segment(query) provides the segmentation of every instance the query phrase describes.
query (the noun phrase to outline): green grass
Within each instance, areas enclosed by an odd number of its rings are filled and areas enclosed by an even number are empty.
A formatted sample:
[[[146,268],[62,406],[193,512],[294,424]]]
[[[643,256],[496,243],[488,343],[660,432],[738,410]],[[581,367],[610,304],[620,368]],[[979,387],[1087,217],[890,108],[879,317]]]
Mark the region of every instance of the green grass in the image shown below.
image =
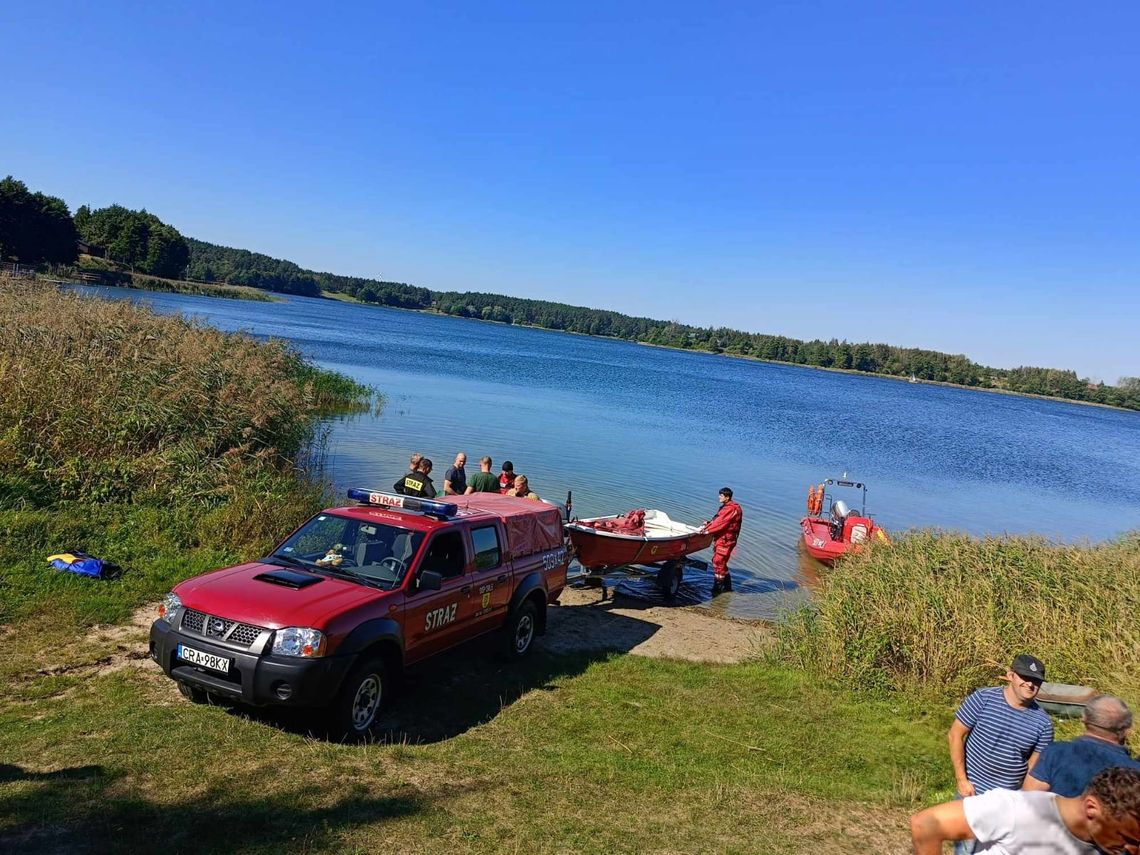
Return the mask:
[[[309,736],[300,720],[189,704],[150,663],[102,676],[62,675],[20,684],[0,702],[0,783],[0,844],[19,840],[26,849],[87,847],[94,851],[136,851],[162,844],[197,851],[377,851],[441,852],[673,852],[855,851],[886,842],[901,852],[906,812],[931,795],[950,793],[943,735],[950,711],[910,707],[900,700],[869,701],[819,685],[786,669],[758,664],[715,667],[619,656],[536,656],[522,665],[497,665],[477,642],[412,676],[389,715],[387,742],[362,746],[335,745]]]
[[[57,622],[71,629],[98,623],[122,623],[136,606],[159,599],[173,583],[189,575],[229,563],[258,551],[240,538],[232,545],[219,544],[223,537],[206,535],[204,544],[202,527],[210,526],[211,515],[194,508],[117,504],[97,505],[75,502],[60,503],[48,509],[0,511],[0,560],[4,583],[0,590],[0,624],[25,620],[49,610]],[[84,550],[121,566],[124,571],[120,579],[94,580],[50,569],[45,556],[76,549]]]

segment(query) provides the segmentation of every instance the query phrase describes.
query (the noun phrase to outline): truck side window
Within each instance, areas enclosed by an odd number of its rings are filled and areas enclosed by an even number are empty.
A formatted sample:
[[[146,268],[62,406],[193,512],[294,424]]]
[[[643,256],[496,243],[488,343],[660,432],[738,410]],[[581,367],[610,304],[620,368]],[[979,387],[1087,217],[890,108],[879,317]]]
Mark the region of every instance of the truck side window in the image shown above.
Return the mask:
[[[496,567],[501,562],[501,550],[497,528],[492,526],[473,528],[471,532],[472,541],[475,554],[475,570],[480,571]]]
[[[457,531],[439,533],[433,538],[421,566],[421,571],[426,570],[438,572],[443,579],[452,578],[463,574],[466,561],[465,551],[461,532]]]

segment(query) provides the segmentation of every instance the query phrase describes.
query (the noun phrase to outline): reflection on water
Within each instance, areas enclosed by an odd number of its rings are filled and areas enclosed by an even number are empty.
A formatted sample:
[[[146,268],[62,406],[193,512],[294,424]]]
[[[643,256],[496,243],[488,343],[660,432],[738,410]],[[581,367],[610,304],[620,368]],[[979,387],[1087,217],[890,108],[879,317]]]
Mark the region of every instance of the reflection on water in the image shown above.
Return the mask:
[[[306,298],[268,304],[162,294],[141,295],[159,311],[194,314],[221,328],[286,339],[312,360],[375,386],[388,397],[383,412],[332,421],[326,468],[335,485],[388,488],[405,469],[410,452],[426,452],[441,476],[458,451],[467,452],[469,475],[482,454],[513,461],[542,497],[562,501],[572,489],[576,515],[588,517],[659,507],[678,521],[699,524],[714,516],[719,487],[731,486],[744,510],[744,527],[731,563],[736,590],[707,606],[734,616],[771,616],[815,585],[822,568],[801,552],[799,524],[808,485],[845,471],[869,484],[868,509],[889,531],[934,526],[977,533],[1032,532],[1068,540],[1105,539],[1140,526],[1140,416],[1134,413],[653,348],[609,340]],[[696,598],[706,598],[712,577],[687,569],[686,582]],[[139,292],[85,288],[116,299],[140,299]]]
[[[798,540],[796,549],[798,562],[796,580],[799,585],[810,590],[815,589],[819,584],[821,572],[825,572],[827,568],[811,556],[802,540]]]

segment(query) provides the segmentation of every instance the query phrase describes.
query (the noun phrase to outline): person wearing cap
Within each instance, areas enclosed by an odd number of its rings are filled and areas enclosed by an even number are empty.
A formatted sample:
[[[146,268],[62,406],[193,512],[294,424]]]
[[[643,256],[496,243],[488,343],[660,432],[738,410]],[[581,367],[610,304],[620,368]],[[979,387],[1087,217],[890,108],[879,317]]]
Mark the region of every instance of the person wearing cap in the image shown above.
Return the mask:
[[[1126,747],[1133,721],[1132,712],[1122,699],[1109,695],[1099,695],[1088,701],[1082,714],[1086,733],[1069,742],[1055,742],[1048,746],[1025,779],[1022,789],[1028,791],[1050,791],[1062,796],[1073,797],[1085,791],[1093,777],[1106,768],[1122,767],[1140,770],[1140,762],[1132,758]]]
[[[1014,658],[1006,676],[1006,686],[979,689],[968,696],[959,707],[948,734],[949,748],[959,795],[965,797],[980,795],[994,789],[1019,790],[1027,773],[1036,763],[1041,753],[1053,740],[1052,720],[1037,704],[1035,699],[1045,676],[1045,666],[1038,658],[1020,653]]]
[[[712,590],[712,596],[716,596],[723,591],[732,591],[732,583],[728,565],[728,560],[736,546],[742,522],[742,507],[733,500],[733,491],[728,487],[723,487],[718,493],[719,508],[715,516],[703,526],[702,531],[716,536],[713,557],[714,580]]]
[[[499,479],[499,489],[500,493],[505,493],[514,488],[515,476],[513,463],[509,460],[503,462]]]
[[[1137,854],[1140,845],[1140,770],[1109,768],[1095,776],[1085,791],[1075,797],[1064,797],[1053,793],[1014,791],[995,789],[984,794],[951,801],[925,809],[913,815],[910,822],[913,850],[918,855],[940,855],[944,841],[968,842],[974,851],[1004,855],[1091,855],[1113,853]]]

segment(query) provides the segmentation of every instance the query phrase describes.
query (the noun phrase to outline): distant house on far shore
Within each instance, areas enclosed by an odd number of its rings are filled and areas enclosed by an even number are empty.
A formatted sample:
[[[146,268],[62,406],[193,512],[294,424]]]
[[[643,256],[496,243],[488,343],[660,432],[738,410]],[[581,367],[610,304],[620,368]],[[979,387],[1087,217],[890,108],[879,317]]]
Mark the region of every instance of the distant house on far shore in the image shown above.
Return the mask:
[[[85,254],[96,257],[104,257],[105,251],[103,248],[78,240],[77,243],[77,249],[80,254]]]

